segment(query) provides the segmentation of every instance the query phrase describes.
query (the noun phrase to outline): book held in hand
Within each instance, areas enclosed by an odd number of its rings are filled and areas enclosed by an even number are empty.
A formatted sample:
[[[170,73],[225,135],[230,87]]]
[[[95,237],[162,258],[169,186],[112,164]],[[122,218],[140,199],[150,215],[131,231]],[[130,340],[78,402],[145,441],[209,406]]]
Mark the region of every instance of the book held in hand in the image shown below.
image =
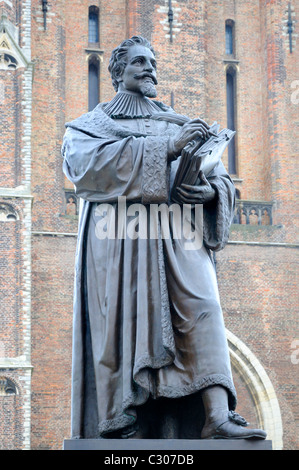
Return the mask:
[[[228,129],[224,129],[219,132],[219,125],[215,122],[210,129],[213,133],[217,134],[217,136],[211,136],[198,150],[194,151],[198,144],[197,142],[192,142],[193,146],[189,144],[184,148],[180,157],[172,188],[171,197],[174,201],[178,199],[176,189],[183,184],[192,185],[196,185],[199,177],[199,173],[202,172],[207,177],[219,162],[225,149],[228,145],[236,133]]]
[[[233,138],[236,132],[225,128],[219,132],[220,127],[218,123],[214,122],[210,128],[210,133],[215,134],[210,136],[208,140],[198,140],[190,142],[183,150],[176,163],[177,168],[172,185],[171,194],[171,199],[180,201],[176,189],[183,184],[192,185],[200,184],[199,179],[199,173],[202,172],[207,178],[221,159],[224,151]],[[164,120],[182,126],[191,120],[189,117],[172,112],[155,113],[151,118],[155,120]]]

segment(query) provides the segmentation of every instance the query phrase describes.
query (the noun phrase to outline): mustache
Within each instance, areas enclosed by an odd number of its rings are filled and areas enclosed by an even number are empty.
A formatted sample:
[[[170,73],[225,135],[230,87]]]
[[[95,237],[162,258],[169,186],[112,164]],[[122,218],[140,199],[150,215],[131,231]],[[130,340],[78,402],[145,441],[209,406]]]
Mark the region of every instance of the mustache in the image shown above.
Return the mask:
[[[134,79],[140,80],[139,79],[147,78],[147,77],[151,79],[156,86],[158,83],[158,82],[155,76],[148,72],[142,72],[144,73],[136,74],[134,75]]]

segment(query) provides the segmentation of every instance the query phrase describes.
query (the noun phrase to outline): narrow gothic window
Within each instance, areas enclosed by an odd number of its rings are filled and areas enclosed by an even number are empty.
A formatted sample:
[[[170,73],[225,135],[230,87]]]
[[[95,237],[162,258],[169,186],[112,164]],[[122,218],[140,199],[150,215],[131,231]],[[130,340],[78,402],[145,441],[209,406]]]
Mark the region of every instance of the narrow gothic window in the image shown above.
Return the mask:
[[[92,6],[88,8],[90,9],[89,10],[88,37],[89,43],[98,43],[99,41],[99,10],[96,6]]]
[[[226,84],[227,106],[227,127],[235,132],[236,129],[236,75],[234,67],[229,67],[226,73]],[[230,174],[236,174],[236,147],[235,138],[233,138],[228,147],[228,170]]]
[[[95,107],[99,102],[99,70],[100,72],[99,62],[96,58],[92,58],[89,60],[89,64],[88,77],[89,77],[88,84],[89,87],[88,92],[88,110],[90,111],[94,109]]]
[[[230,55],[230,56],[234,55],[235,51],[234,50],[234,21],[232,20],[226,20],[225,27],[225,51],[226,55]]]

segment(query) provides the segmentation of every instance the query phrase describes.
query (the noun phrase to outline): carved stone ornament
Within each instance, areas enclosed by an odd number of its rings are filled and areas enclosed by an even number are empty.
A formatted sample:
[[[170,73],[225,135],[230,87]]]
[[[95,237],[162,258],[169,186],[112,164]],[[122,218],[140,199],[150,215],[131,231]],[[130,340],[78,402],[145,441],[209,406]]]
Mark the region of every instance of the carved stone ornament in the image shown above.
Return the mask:
[[[9,21],[5,15],[2,15],[0,22],[0,70],[12,70],[16,69],[20,67],[27,67],[29,63],[22,50],[18,44],[18,28]]]
[[[12,205],[5,203],[0,203],[0,222],[4,222],[15,221],[19,219],[18,213],[17,212],[13,207]]]
[[[17,388],[13,382],[13,381],[5,377],[1,376],[0,379],[0,396],[12,395],[16,395],[17,393]]]

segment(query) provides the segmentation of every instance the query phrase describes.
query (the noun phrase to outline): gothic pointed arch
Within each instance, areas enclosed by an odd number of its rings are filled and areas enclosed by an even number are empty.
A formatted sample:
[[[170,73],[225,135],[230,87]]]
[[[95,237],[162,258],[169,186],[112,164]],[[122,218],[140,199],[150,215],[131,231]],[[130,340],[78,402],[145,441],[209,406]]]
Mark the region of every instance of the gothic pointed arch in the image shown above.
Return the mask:
[[[227,337],[232,367],[243,379],[246,384],[252,399],[255,404],[258,416],[259,426],[267,431],[267,439],[272,441],[273,450],[281,450],[283,446],[283,435],[282,422],[279,403],[272,383],[264,368],[249,348],[236,336],[228,330],[226,330]]]
[[[8,20],[6,16],[2,15],[0,22],[0,70],[12,70],[16,69],[20,67],[25,67],[25,68],[29,65],[29,61],[22,50],[18,44],[18,28]]]

